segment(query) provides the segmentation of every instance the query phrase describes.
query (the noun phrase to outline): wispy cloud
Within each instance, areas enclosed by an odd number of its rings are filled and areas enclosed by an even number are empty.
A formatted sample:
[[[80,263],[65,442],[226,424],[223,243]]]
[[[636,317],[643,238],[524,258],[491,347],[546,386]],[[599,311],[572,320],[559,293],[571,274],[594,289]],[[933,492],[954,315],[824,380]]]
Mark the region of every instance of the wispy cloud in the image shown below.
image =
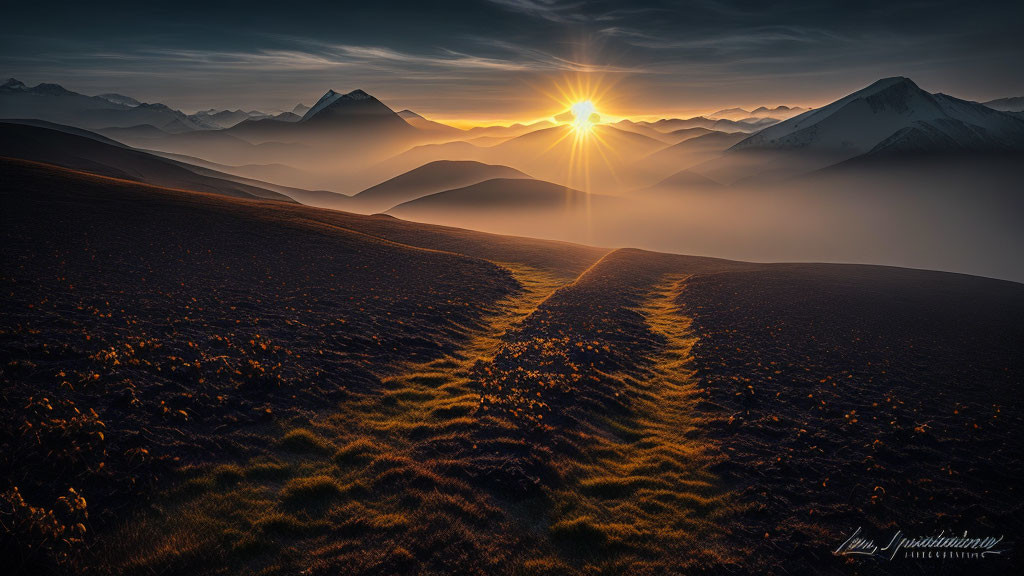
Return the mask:
[[[562,2],[558,0],[488,0],[509,10],[557,23],[579,22],[588,20],[587,16],[579,11],[583,6],[583,2]]]
[[[78,60],[126,65],[136,63],[143,66],[173,66],[187,69],[269,71],[324,71],[343,68],[409,73],[422,72],[461,72],[486,71],[511,72],[638,72],[636,68],[624,68],[580,62],[541,50],[503,41],[486,40],[486,48],[495,55],[472,54],[466,49],[458,50],[440,47],[428,53],[413,54],[382,46],[331,43],[294,39],[295,49],[262,49],[250,51],[228,50],[224,51],[165,48],[142,48],[123,52],[101,51],[81,51],[62,57],[68,60]]]

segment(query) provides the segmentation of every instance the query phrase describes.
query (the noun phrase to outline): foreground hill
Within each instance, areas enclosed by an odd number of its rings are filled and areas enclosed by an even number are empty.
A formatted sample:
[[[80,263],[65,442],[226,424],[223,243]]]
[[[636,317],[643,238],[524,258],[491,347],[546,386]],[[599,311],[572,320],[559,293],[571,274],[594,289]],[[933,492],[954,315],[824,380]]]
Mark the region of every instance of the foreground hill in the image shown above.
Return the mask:
[[[75,133],[37,126],[0,122],[0,156],[42,162],[103,175],[173,188],[180,188],[238,197],[295,202],[291,197],[268,189],[216,177],[214,171],[207,171],[208,175],[196,173],[180,163],[126,147],[99,136]]]
[[[1017,479],[1023,475],[1024,406],[1017,391],[1024,376],[1024,285],[961,275],[871,266],[758,264],[511,238],[298,206],[161,189],[0,159],[0,258],[5,306],[0,309],[0,509],[6,514],[0,550],[21,572],[399,574],[537,574],[846,573],[876,566],[830,555],[857,525],[881,540],[895,527],[927,533],[942,528],[1008,535],[1022,529]],[[985,573],[1019,574],[1018,557],[986,558]]]
[[[382,211],[409,201],[442,191],[466,186],[495,178],[515,179],[520,178],[530,178],[527,174],[506,166],[492,165],[471,161],[445,161],[431,162],[369,188],[353,196],[351,205],[353,209],[361,210]]]

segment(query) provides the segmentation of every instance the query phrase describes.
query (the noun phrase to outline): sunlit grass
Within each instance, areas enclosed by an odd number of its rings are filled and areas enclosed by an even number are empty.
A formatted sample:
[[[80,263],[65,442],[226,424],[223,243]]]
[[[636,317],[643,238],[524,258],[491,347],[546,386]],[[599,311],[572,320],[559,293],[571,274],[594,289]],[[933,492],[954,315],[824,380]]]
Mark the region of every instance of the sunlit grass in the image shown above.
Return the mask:
[[[628,413],[595,413],[574,442],[554,452],[523,439],[525,429],[549,430],[536,401],[546,384],[540,381],[535,395],[520,391],[501,397],[514,402],[507,412],[481,399],[479,378],[497,378],[491,367],[495,355],[516,349],[521,324],[567,281],[527,268],[513,267],[522,291],[499,305],[499,311],[455,353],[441,359],[408,366],[403,372],[383,379],[380,393],[357,396],[320,416],[272,431],[267,453],[246,462],[192,470],[192,477],[169,494],[164,513],[141,518],[126,530],[169,535],[156,547],[128,554],[133,569],[186,560],[152,553],[178,545],[189,558],[220,553],[222,562],[251,570],[278,570],[268,559],[291,559],[301,565],[360,566],[359,571],[398,571],[439,558],[456,542],[461,553],[488,563],[485,572],[508,571],[507,553],[528,550],[514,561],[526,573],[573,573],[594,561],[605,571],[694,546],[731,506],[706,466],[711,459],[701,444],[685,436],[696,424],[688,408],[693,404],[694,380],[688,352],[693,340],[688,324],[673,303],[685,279],[671,276],[653,288],[637,309],[649,330],[664,342],[656,357],[647,358],[649,373],[592,373],[588,378],[612,379],[631,400]],[[587,379],[567,358],[604,351],[567,337],[521,348],[520,353],[570,362],[564,367],[583,386]],[[199,541],[188,533],[203,524],[218,537]],[[542,454],[540,468],[516,469]],[[714,549],[695,554],[705,561],[716,556]]]

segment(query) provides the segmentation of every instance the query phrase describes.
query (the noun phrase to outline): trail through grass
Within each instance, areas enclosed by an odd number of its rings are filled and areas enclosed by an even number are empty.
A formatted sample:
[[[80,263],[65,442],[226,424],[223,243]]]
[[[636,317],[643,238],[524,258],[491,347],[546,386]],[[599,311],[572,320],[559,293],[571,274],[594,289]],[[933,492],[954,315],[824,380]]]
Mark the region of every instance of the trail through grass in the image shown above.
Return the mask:
[[[429,362],[412,364],[395,375],[383,377],[380,390],[352,397],[318,416],[289,423],[269,438],[266,453],[245,463],[215,467],[201,466],[185,473],[191,478],[172,490],[159,508],[127,523],[107,547],[108,562],[121,572],[170,571],[200,564],[225,564],[236,569],[269,573],[291,572],[296,566],[316,572],[344,566],[349,573],[403,571],[413,564],[435,563],[434,570],[444,571],[447,560],[467,568],[466,556],[482,559],[477,572],[493,572],[505,562],[512,550],[510,540],[489,537],[504,530],[505,517],[489,498],[452,469],[451,453],[473,449],[468,431],[474,424],[472,414],[479,405],[479,394],[470,387],[469,371],[479,362],[488,362],[500,345],[503,336],[569,279],[557,274],[517,264],[500,263],[513,273],[522,290],[498,303],[497,312],[485,319],[486,329],[474,331],[458,351]]]
[[[666,556],[678,558],[675,568],[721,562],[724,556],[716,539],[716,523],[729,511],[728,498],[706,467],[717,457],[697,438],[699,423],[692,408],[700,391],[692,362],[691,349],[695,341],[689,322],[675,304],[688,276],[672,273],[655,285],[636,311],[642,314],[650,330],[665,343],[649,361],[650,370],[640,374],[615,373],[603,376],[619,381],[622,393],[633,398],[628,416],[611,415],[593,426],[590,445],[580,457],[565,460],[567,483],[553,494],[552,536],[570,554],[589,559],[604,552],[609,559],[605,567],[635,573],[660,570]]]

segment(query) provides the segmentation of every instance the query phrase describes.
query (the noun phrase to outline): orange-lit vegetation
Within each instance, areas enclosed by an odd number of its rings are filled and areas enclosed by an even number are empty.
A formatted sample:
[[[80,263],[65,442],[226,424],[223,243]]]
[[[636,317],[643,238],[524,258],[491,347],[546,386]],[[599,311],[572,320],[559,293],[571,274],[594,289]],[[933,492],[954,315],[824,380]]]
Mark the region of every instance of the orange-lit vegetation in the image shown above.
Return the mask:
[[[35,165],[3,162],[3,309],[0,315],[0,438],[2,547],[5,556],[41,572],[330,574],[620,574],[805,572],[867,508],[883,522],[977,519],[1012,528],[1019,459],[989,459],[1012,451],[1021,423],[1014,388],[1024,369],[1012,351],[1024,325],[1020,286],[977,278],[869,267],[760,265],[621,249],[612,251],[414,224],[383,216],[366,216],[189,194],[95,179]],[[951,374],[957,386],[933,388]]]

